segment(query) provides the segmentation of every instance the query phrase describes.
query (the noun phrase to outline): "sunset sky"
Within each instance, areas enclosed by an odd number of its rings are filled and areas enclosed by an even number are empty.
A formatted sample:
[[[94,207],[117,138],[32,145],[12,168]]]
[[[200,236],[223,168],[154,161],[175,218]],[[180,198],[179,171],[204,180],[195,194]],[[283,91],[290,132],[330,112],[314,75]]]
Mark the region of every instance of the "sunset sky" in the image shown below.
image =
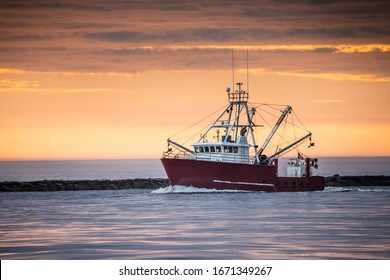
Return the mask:
[[[291,105],[312,134],[317,147],[309,152],[314,156],[390,156],[390,1],[278,0],[250,1],[184,1],[180,0],[112,1],[1,0],[0,5],[0,160],[77,159],[159,158],[166,146],[167,138],[227,103],[225,88],[232,85],[231,48],[235,49],[235,80],[246,82],[246,48],[249,52],[250,101]]]

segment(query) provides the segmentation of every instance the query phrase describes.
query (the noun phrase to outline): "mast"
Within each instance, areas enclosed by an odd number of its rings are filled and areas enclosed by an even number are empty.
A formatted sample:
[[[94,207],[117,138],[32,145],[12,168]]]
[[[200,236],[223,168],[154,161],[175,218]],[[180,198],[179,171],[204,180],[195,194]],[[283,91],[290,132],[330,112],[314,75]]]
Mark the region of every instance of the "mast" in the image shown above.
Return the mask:
[[[234,84],[235,86],[234,81],[234,50],[232,47],[232,83],[233,93],[234,91]]]
[[[243,85],[242,81],[235,84],[238,86],[238,90],[233,92],[227,91],[230,104],[230,114],[235,107],[237,113],[232,124],[228,128],[225,135],[225,141],[227,141],[227,137],[232,133],[232,129],[236,129],[235,132],[235,140],[237,140],[237,136],[239,131],[239,128],[244,129],[248,129],[244,136],[246,137],[250,134],[253,146],[254,152],[257,162],[259,162],[259,154],[257,151],[257,147],[253,127],[255,126],[252,121],[254,115],[255,115],[256,108],[249,109],[247,102],[249,98],[249,92],[242,90],[241,87]],[[247,124],[240,124],[240,116],[244,110],[245,111]],[[229,115],[229,125],[230,123],[230,119],[231,115]]]
[[[259,162],[259,154],[257,151],[257,147],[256,143],[255,138],[253,127],[253,125],[254,125],[252,121],[254,114],[255,116],[256,109],[254,108],[252,108],[250,113],[247,114],[248,118],[248,125],[252,140],[254,152],[256,158],[256,162]],[[247,113],[249,110],[247,104],[245,104],[246,109]]]
[[[243,109],[245,108],[242,106],[243,102],[241,102],[241,95],[245,93],[245,91],[243,91],[242,92],[241,87],[243,84],[242,82],[237,82],[238,89],[237,94],[238,92],[238,101],[236,104],[237,108],[236,109],[236,114],[234,122],[230,128],[230,129],[226,131],[226,135],[225,140],[225,142],[232,129],[240,127],[239,126],[239,119]],[[235,129],[235,134],[234,139],[237,139],[238,133],[238,129]],[[248,110],[246,113],[248,114]]]
[[[249,69],[248,71],[249,67],[249,63],[248,60],[249,61],[248,46],[247,47],[246,51],[247,60],[247,65],[246,63],[247,70],[246,68],[247,76],[247,90],[249,94]]]

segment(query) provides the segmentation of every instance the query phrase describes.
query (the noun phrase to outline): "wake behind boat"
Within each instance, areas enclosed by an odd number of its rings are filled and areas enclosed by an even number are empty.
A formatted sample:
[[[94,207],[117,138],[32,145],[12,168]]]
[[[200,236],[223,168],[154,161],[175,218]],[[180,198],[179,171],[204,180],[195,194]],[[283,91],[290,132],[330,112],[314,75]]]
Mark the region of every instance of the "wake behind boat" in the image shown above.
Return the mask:
[[[294,149],[305,141],[310,140],[309,147],[314,145],[311,141],[312,133],[306,130],[304,134],[297,137],[294,125],[294,136],[292,141],[286,141],[287,136],[284,131],[286,125],[292,123],[287,121],[289,115],[294,114],[291,106],[281,106],[262,104],[248,104],[249,92],[242,90],[242,83],[237,83],[238,89],[231,91],[229,86],[226,90],[229,103],[219,116],[200,136],[190,147],[180,144],[171,138],[167,140],[168,146],[161,160],[170,182],[172,186],[179,185],[221,190],[234,190],[279,192],[324,191],[325,183],[324,177],[313,176],[313,172],[318,168],[317,159],[306,158],[298,150],[298,157],[289,160],[287,168],[287,177],[278,177],[278,157]],[[258,135],[257,131],[265,126],[262,124],[258,124],[254,117],[263,112],[263,108],[268,106],[277,109],[281,114],[267,136]],[[260,137],[264,139],[263,144],[259,147],[255,141]],[[275,136],[279,138],[277,144],[272,144]],[[270,149],[274,151],[268,156],[264,153]],[[266,119],[262,117],[260,119],[267,123]]]

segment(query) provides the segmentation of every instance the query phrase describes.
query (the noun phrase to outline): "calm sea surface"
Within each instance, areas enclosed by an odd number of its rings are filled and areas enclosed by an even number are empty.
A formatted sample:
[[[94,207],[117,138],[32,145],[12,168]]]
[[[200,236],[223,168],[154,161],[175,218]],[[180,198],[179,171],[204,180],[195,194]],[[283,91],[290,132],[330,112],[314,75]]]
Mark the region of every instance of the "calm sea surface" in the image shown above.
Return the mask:
[[[77,191],[0,193],[0,259],[390,259],[390,187],[346,187],[326,188],[323,192],[286,193],[214,192],[179,186],[155,190]],[[138,161],[62,162],[1,162],[0,167],[1,180],[74,179],[114,179],[138,177],[166,177],[157,160]],[[343,158],[338,167],[327,166],[327,162],[334,165],[337,159],[320,159],[323,175],[339,174],[344,175],[389,175],[389,158]]]

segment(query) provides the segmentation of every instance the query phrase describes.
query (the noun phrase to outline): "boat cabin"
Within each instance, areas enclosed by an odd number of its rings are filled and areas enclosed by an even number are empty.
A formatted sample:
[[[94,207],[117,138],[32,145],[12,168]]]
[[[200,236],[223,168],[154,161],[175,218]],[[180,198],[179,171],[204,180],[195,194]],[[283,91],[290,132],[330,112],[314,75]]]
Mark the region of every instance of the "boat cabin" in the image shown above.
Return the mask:
[[[287,177],[302,177],[306,176],[306,170],[307,172],[305,161],[297,158],[289,159],[289,160],[287,164]]]
[[[199,142],[192,144],[195,152],[193,156],[190,156],[194,159],[201,160],[206,160],[224,162],[249,163],[251,159],[249,156],[249,148],[250,146],[247,142],[246,137],[242,136],[238,136],[236,141],[231,141],[229,136],[226,141],[220,142]]]

